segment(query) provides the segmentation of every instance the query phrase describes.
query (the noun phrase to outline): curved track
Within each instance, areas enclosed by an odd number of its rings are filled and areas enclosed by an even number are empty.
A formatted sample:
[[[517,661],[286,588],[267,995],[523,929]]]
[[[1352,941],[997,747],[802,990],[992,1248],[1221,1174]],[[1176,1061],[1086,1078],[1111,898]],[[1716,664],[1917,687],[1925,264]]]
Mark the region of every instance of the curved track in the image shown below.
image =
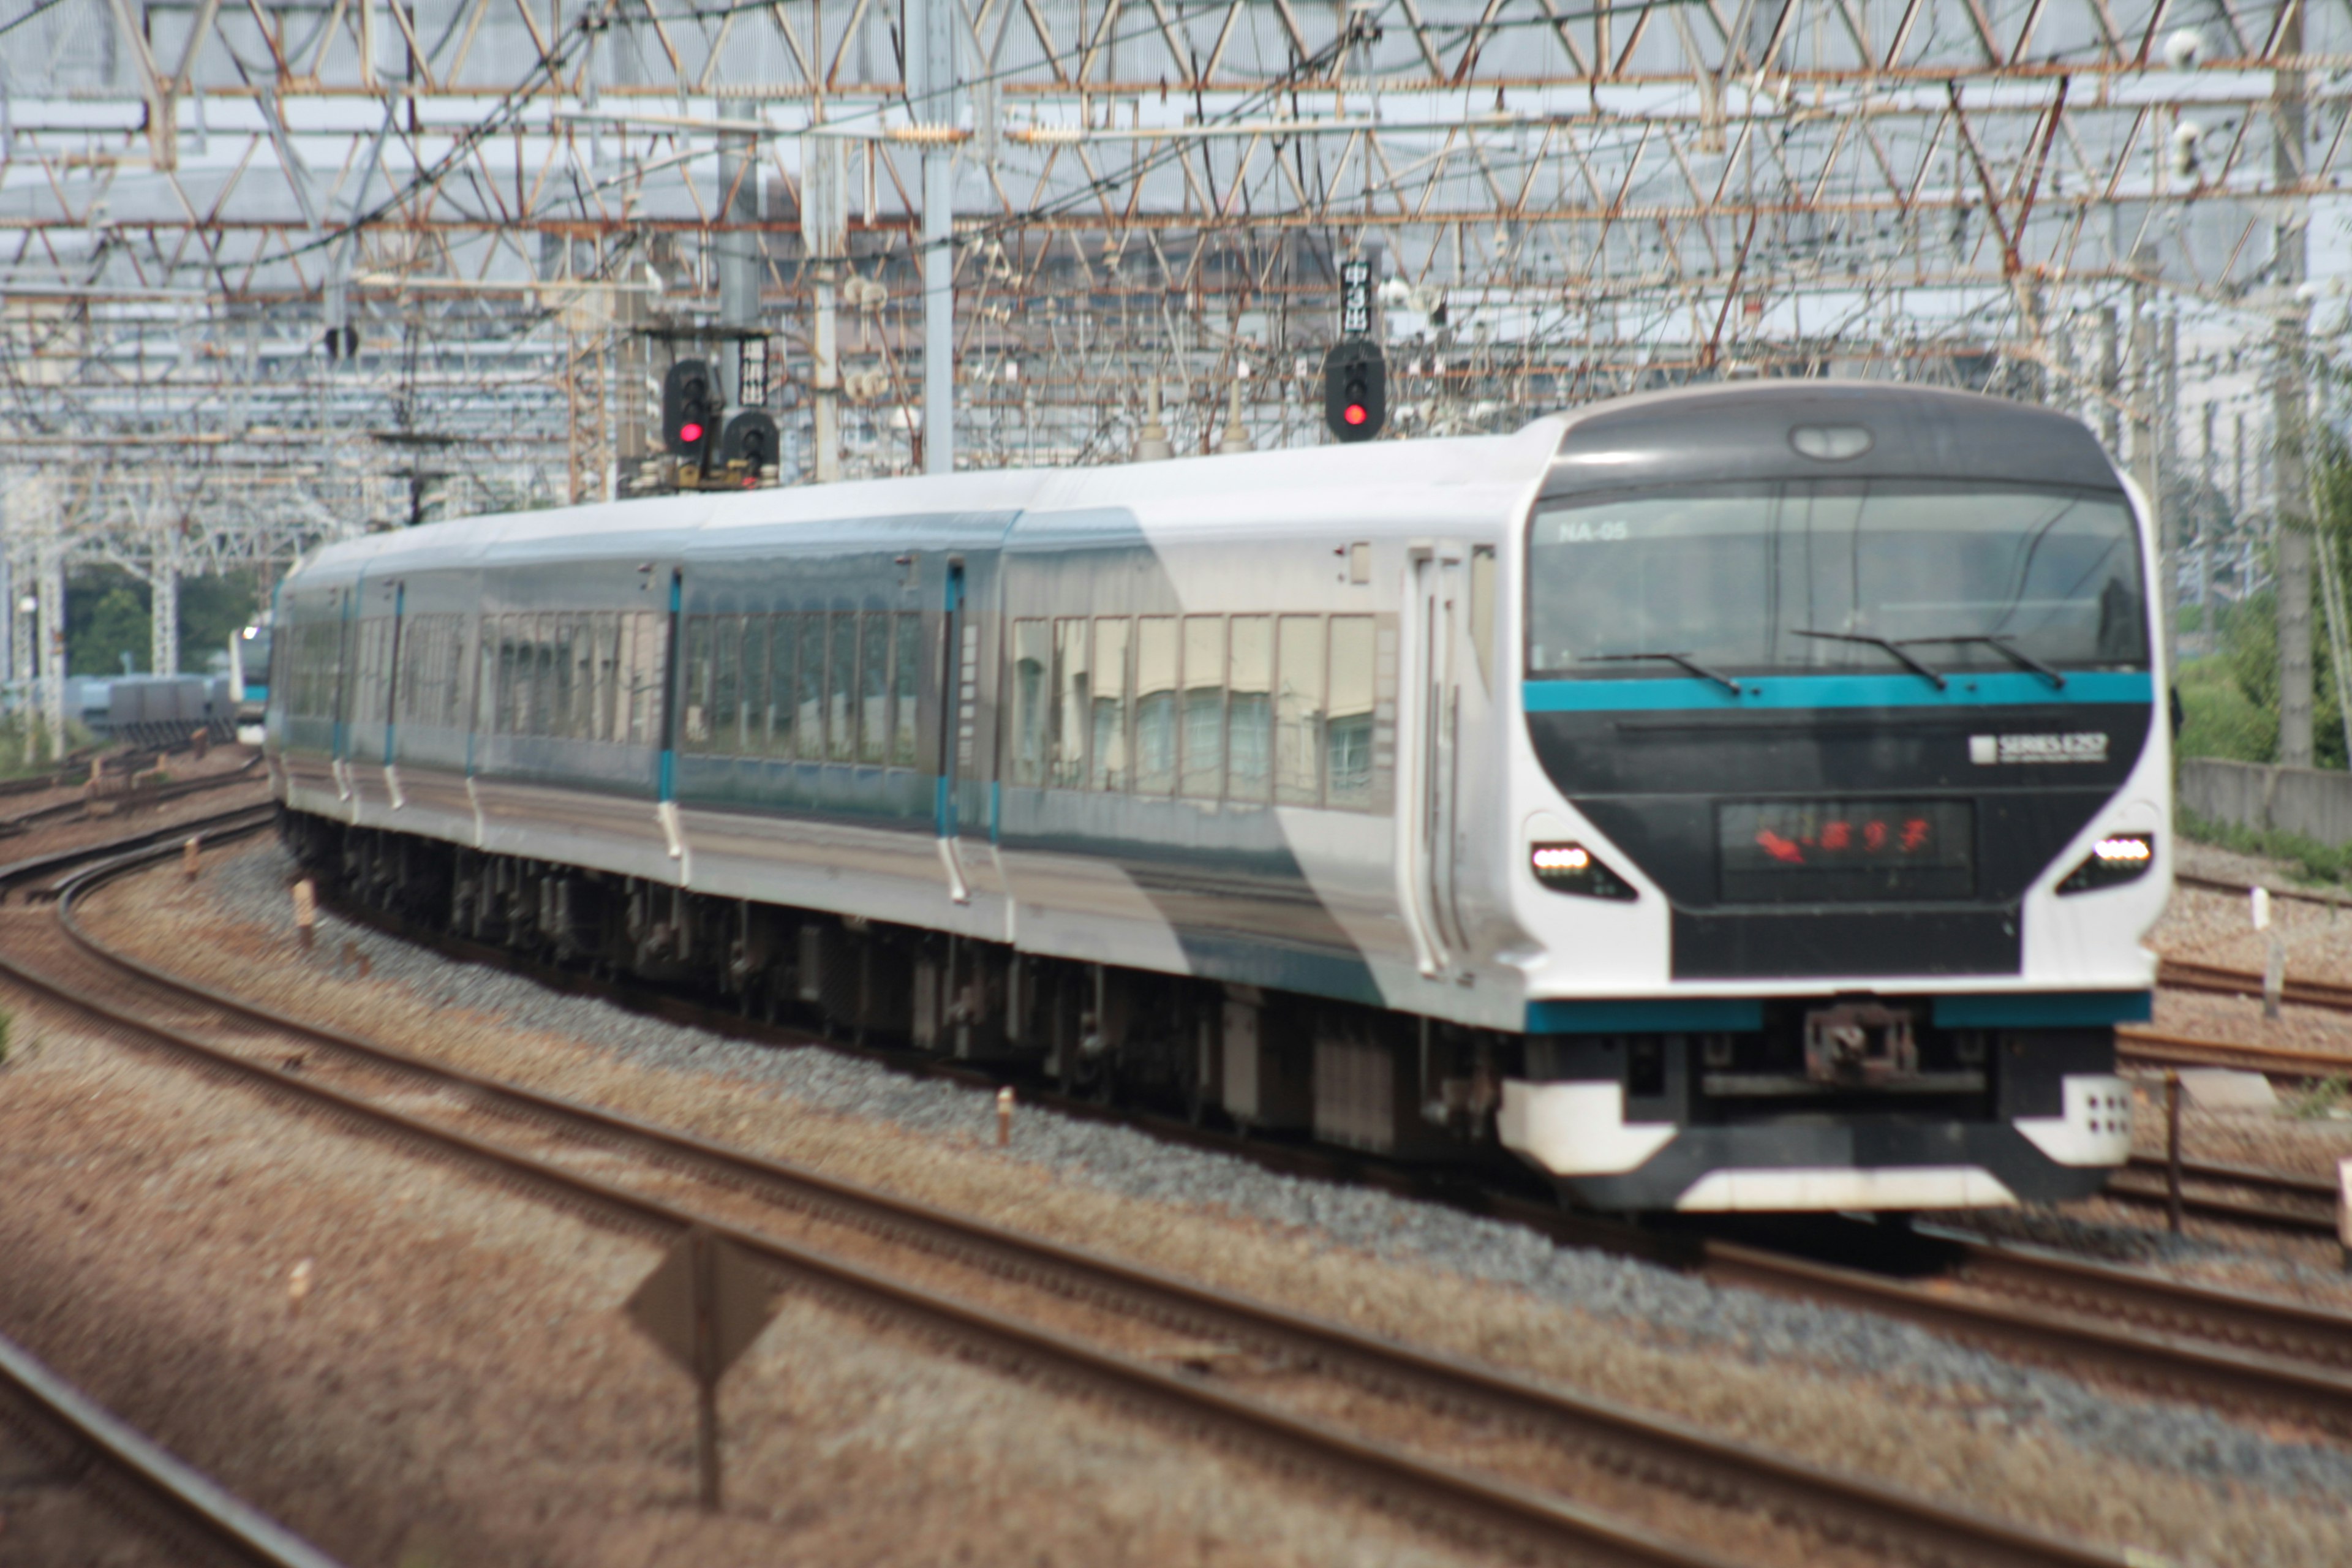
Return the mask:
[[[172,1550],[173,1561],[233,1563],[258,1568],[338,1568],[330,1558],[121,1421],[10,1339],[0,1337],[0,1416],[84,1483],[95,1481],[116,1508]]]
[[[1922,1239],[1864,1226],[1763,1227],[1760,1246],[1699,1230],[1636,1228],[1423,1170],[1322,1148],[1221,1135],[1164,1118],[1108,1110],[1071,1095],[1042,1097],[1069,1113],[1124,1120],[1165,1137],[1216,1149],[1293,1173],[1375,1184],[1530,1226],[1567,1244],[1599,1247],[1700,1272],[1716,1280],[1903,1319],[1997,1351],[2151,1391],[2352,1433],[2352,1317],[2167,1280],[2155,1275],[1940,1231]],[[460,960],[488,963],[564,988],[739,1037],[795,1045],[816,1043],[803,1031],[753,1023],[657,990],[604,981],[435,930],[374,907],[338,898],[341,911]],[[997,1081],[981,1070],[920,1052],[834,1045],[919,1071],[984,1084]]]
[[[1507,1373],[1381,1341],[1338,1325],[923,1205],[605,1110],[454,1068],[186,984],[96,942],[73,919],[79,892],[155,855],[150,850],[100,864],[68,881],[37,956],[20,941],[5,964],[21,979],[115,1025],[275,1093],[299,1099],[411,1143],[488,1167],[520,1185],[660,1234],[705,1225],[759,1258],[792,1287],[913,1325],[928,1335],[1344,1481],[1390,1504],[1486,1538],[1587,1562],[1694,1565],[1720,1559],[1568,1501],[1569,1491],[1650,1492],[1648,1510],[1681,1519],[1701,1509],[1730,1509],[1744,1527],[1792,1532],[1812,1561],[1843,1561],[1849,1549],[1949,1563],[2115,1564],[2112,1555],[1715,1437],[1634,1411],[1531,1386]]]

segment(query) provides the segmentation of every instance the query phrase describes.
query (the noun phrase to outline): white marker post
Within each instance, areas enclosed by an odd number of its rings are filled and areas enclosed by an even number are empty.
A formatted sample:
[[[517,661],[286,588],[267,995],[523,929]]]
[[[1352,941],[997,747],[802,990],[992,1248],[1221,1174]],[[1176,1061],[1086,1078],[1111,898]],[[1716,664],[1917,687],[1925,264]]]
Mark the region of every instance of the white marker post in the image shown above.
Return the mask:
[[[2338,1181],[2336,1220],[2343,1266],[2346,1271],[2352,1272],[2352,1157],[2339,1161],[2337,1168]]]

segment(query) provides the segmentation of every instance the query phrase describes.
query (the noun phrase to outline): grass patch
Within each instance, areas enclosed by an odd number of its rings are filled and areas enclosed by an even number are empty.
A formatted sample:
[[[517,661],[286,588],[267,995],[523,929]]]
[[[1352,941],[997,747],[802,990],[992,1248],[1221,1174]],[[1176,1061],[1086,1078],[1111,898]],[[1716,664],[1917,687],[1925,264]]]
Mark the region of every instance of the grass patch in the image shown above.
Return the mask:
[[[2259,856],[2284,863],[2297,880],[2315,884],[2352,885],[2352,845],[2332,846],[2288,831],[2243,827],[2206,820],[2182,809],[2178,815],[2179,831],[2186,837],[2237,852]]]
[[[2174,746],[2177,755],[2267,763],[2275,760],[2278,732],[2277,713],[2259,706],[2248,697],[2230,661],[2224,657],[2210,657],[2184,662],[2178,669],[2176,683],[2182,700],[2184,721]]]
[[[2293,1097],[2288,1102],[2286,1109],[2291,1116],[2305,1120],[2324,1119],[2346,1106],[2347,1099],[2352,1099],[2352,1083],[2344,1074],[2330,1076]]]

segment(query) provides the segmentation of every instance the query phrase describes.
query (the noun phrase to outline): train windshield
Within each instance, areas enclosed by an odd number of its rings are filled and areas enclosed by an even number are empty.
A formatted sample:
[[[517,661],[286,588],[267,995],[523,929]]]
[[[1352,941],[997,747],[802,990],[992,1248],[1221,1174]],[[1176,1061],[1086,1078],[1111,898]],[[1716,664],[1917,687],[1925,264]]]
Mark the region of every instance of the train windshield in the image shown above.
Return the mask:
[[[2133,515],[2121,494],[1944,481],[1815,480],[1648,491],[1539,506],[1531,524],[1528,576],[1528,675],[1538,678],[1833,673],[1973,672],[1995,669],[2147,669],[2149,658],[2139,549]]]

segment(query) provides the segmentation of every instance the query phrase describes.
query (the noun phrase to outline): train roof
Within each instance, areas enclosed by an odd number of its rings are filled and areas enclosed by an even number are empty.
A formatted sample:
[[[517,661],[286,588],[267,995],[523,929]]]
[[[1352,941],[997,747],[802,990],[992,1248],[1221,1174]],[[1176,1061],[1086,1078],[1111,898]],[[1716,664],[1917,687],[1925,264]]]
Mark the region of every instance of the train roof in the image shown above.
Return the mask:
[[[873,548],[872,523],[886,519],[989,527],[1000,534],[1019,516],[1119,510],[1160,514],[1155,524],[1192,521],[1212,528],[1225,499],[1290,491],[1297,512],[1346,515],[1372,523],[1433,488],[1504,487],[1516,495],[1531,493],[1557,447],[1562,421],[1553,416],[1512,435],[1381,442],[1076,468],[984,470],[731,492],[707,492],[468,518],[366,536],[326,547],[305,558],[289,584],[312,585],[394,571],[492,565],[561,555],[567,559],[678,554],[681,533],[708,537],[738,530],[857,531],[843,537]]]

